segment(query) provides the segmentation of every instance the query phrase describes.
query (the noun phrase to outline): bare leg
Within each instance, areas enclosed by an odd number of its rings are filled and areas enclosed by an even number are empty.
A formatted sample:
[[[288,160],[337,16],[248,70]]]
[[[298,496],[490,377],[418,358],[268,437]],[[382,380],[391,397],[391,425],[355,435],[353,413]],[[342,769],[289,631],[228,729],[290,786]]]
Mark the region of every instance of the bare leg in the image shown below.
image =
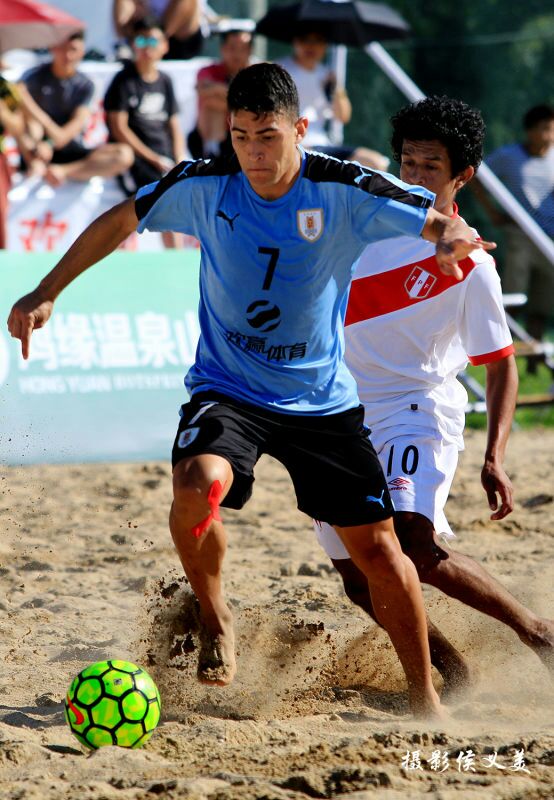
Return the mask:
[[[467,690],[471,683],[471,674],[468,666],[464,658],[431,621],[427,616],[428,639],[432,665],[439,671],[443,680],[443,692],[441,697],[442,701],[448,696]],[[331,561],[342,578],[346,595],[350,600],[361,608],[373,619],[378,622],[373,607],[366,578],[350,558]]]
[[[84,182],[95,176],[108,177],[113,177],[125,171],[133,164],[134,156],[132,149],[127,144],[105,144],[93,151],[85,158],[65,164],[49,164],[46,170],[45,178],[51,185],[56,186],[62,185],[66,180],[72,180]]]
[[[198,671],[198,677],[201,682],[223,686],[232,682],[236,672],[233,624],[232,614],[224,599],[222,587],[222,564],[226,549],[226,534],[222,523],[212,519],[205,531],[198,538],[191,533],[193,528],[210,514],[208,492],[214,481],[218,480],[227,492],[231,485],[233,477],[230,465],[225,459],[215,455],[203,455],[181,461],[175,468],[173,478],[174,498],[170,514],[170,530],[183,567],[193,590],[199,602],[202,627]]]
[[[554,622],[539,617],[520,603],[478,563],[471,558],[454,550],[445,550],[438,541],[433,526],[429,520],[420,514],[400,512],[395,516],[395,526],[404,551],[413,560],[421,581],[430,584],[446,594],[475,609],[496,619],[512,628],[523,643],[532,648],[554,675]]]
[[[414,565],[402,552],[391,519],[370,525],[337,528],[337,532],[343,541],[352,559],[367,579],[373,607],[377,618],[389,635],[401,662],[407,679],[410,706],[414,715],[444,719],[444,713],[431,679],[431,664],[425,613],[421,588]]]

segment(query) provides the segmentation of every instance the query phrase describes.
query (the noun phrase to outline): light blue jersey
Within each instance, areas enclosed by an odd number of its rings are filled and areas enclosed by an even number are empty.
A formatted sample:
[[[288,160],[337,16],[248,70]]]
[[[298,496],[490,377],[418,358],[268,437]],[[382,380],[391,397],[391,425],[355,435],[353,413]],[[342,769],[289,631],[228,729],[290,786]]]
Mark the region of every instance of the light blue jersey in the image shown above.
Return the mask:
[[[354,262],[368,243],[401,234],[419,237],[434,195],[421,187],[408,186],[394,177],[301,149],[302,172],[291,189],[279,199],[267,202],[254,192],[235,159],[183,162],[159,182],[144,187],[137,193],[136,206],[139,232],[173,230],[197,236],[201,244],[199,323],[201,331],[195,362],[184,380],[190,394],[211,389],[251,404],[293,414],[328,414],[341,412],[358,405],[356,385],[344,362],[343,322]]]

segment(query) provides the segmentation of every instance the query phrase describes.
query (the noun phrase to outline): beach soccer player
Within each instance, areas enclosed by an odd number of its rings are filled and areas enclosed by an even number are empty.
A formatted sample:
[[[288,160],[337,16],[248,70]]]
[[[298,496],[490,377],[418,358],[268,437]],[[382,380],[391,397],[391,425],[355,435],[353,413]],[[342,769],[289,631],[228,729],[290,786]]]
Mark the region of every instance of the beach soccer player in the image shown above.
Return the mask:
[[[346,316],[346,362],[356,380],[372,442],[379,456],[396,510],[394,524],[404,552],[414,561],[420,580],[507,625],[554,671],[554,624],[524,607],[474,559],[444,544],[455,538],[444,511],[463,441],[467,393],[456,375],[470,363],[485,366],[488,432],[481,477],[493,520],[503,520],[513,509],[513,489],[503,464],[517,397],[518,378],[512,341],[503,306],[501,287],[493,258],[480,248],[459,263],[464,275],[459,283],[439,271],[432,243],[403,236],[368,245],[356,265]],[[472,179],[482,160],[485,126],[480,112],[457,100],[446,97],[432,97],[404,107],[392,119],[392,149],[404,182],[425,186],[436,194],[435,208],[449,217],[457,217],[456,193]],[[332,527],[324,523],[314,525],[321,543],[342,576],[347,595],[372,615],[367,582]],[[431,656],[449,691],[467,688],[471,673],[464,658],[433,625],[428,625]]]
[[[222,569],[227,539],[219,508],[241,508],[251,495],[254,465],[263,452],[282,462],[292,478],[300,511],[334,525],[351,558],[368,580],[376,615],[390,636],[406,674],[411,710],[418,715],[443,716],[433,683],[421,586],[413,563],[402,552],[392,524],[393,509],[385,479],[363,423],[355,382],[344,364],[342,324],[353,264],[369,242],[402,234],[434,241],[441,270],[457,279],[464,276],[457,263],[474,250],[493,248],[494,244],[475,241],[475,234],[461,219],[448,217],[432,209],[433,193],[351,163],[308,152],[301,147],[308,121],[299,115],[297,90],[289,74],[276,64],[260,63],[240,71],[230,84],[228,98],[234,155],[228,160],[183,161],[158,182],[148,185],[92,223],[33,292],[20,299],[9,313],[10,334],[21,339],[24,358],[28,355],[32,330],[45,324],[57,295],[79,274],[115,249],[133,230],[178,231],[196,236],[201,242],[199,323],[201,331],[195,362],[184,379],[191,400],[183,406],[173,449],[173,500],[169,525],[181,561],[200,606],[203,631],[197,675],[202,682],[220,685],[231,683],[236,671],[232,615],[222,591]]]

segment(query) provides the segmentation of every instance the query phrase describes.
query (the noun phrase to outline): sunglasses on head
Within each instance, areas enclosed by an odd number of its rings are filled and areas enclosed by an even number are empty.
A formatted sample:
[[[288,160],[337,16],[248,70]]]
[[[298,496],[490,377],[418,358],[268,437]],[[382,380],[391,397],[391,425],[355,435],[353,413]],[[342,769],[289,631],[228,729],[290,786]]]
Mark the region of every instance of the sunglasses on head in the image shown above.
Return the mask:
[[[135,47],[141,49],[149,47],[156,47],[160,43],[160,39],[156,37],[152,36],[147,36],[139,35],[134,39],[134,43]]]

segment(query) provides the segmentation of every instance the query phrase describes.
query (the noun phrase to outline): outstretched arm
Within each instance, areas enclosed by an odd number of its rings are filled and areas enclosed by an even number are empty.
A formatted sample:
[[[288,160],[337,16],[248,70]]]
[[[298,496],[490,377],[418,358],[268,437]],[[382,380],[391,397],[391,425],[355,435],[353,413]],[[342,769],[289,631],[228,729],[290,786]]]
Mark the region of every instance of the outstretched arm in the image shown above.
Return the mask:
[[[32,331],[45,325],[52,313],[54,301],[64,288],[88,268],[112,252],[136,229],[138,222],[135,210],[134,198],[130,198],[112,208],[99,217],[81,234],[54,268],[43,278],[38,287],[15,303],[8,318],[8,328],[12,336],[21,340],[23,358],[28,359]]]
[[[462,280],[463,274],[457,262],[464,259],[473,251],[478,248],[486,250],[494,250],[497,244],[476,238],[475,232],[460,217],[450,218],[430,208],[421,234],[423,238],[436,244],[436,258],[442,273],[452,275],[458,280]]]
[[[511,482],[504,470],[503,464],[507,442],[511,428],[515,409],[518,387],[518,374],[514,355],[486,364],[486,391],[488,436],[484,462],[481,474],[481,481],[487,495],[489,506],[492,510],[491,519],[500,520],[507,516],[513,509],[513,490]]]

